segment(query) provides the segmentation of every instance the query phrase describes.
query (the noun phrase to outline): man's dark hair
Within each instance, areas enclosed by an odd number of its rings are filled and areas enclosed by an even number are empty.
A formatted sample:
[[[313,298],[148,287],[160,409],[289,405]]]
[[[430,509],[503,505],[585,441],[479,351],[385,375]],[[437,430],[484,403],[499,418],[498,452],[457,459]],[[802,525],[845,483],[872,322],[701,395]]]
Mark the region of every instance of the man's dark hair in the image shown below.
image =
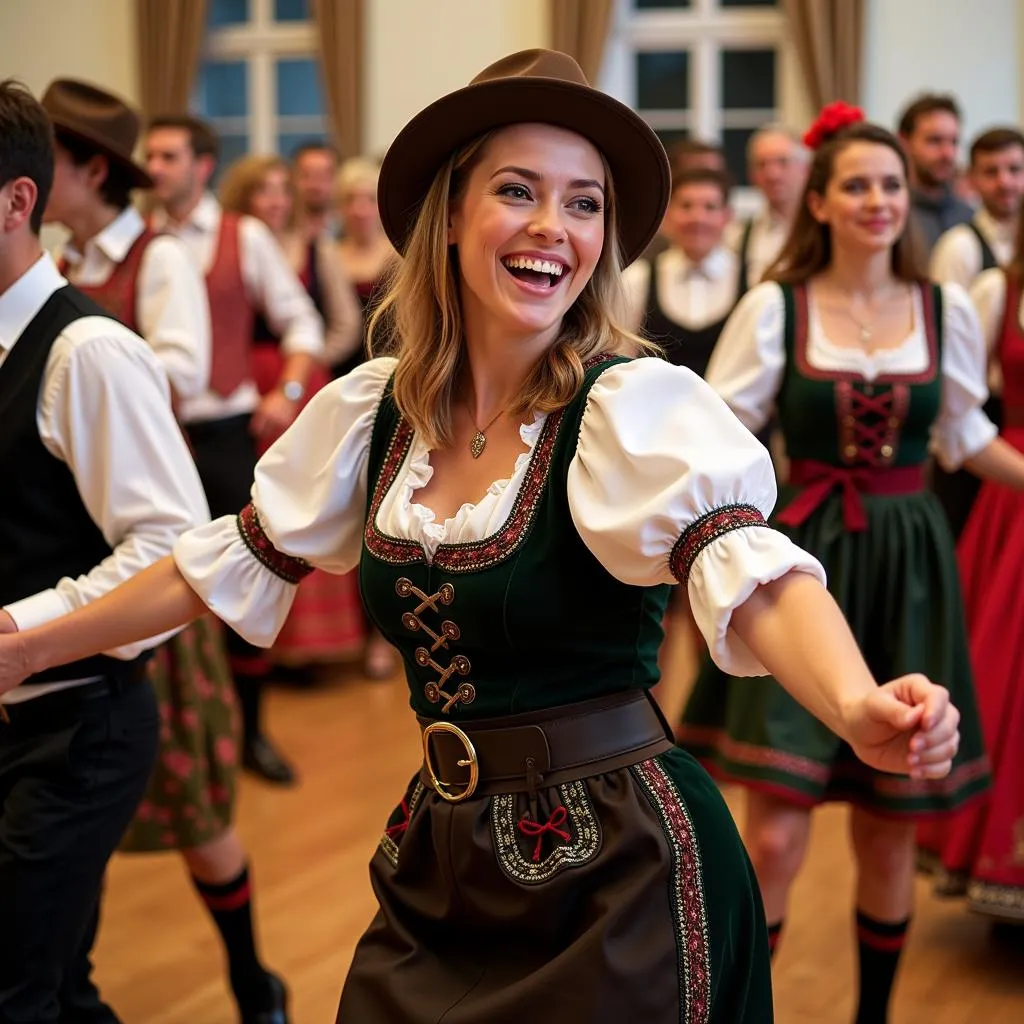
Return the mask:
[[[988,130],[975,138],[970,148],[970,162],[972,166],[976,163],[977,157],[982,154],[1001,152],[1012,147],[1019,147],[1024,150],[1024,135],[1018,129],[1011,127],[1000,127]]]
[[[103,202],[121,212],[127,208],[131,200],[130,193],[135,186],[132,176],[124,165],[108,157],[108,169],[106,177],[100,186],[99,192]],[[58,127],[54,130],[56,141],[68,154],[73,164],[77,167],[83,166],[95,156],[103,153],[102,149]]]
[[[220,140],[216,131],[204,121],[191,115],[163,115],[155,118],[149,123],[148,130],[152,131],[161,128],[178,129],[185,131],[189,137],[189,145],[195,157],[210,156],[216,163],[220,156]]]
[[[672,177],[671,190],[674,197],[677,190],[688,185],[711,185],[720,190],[724,206],[728,204],[733,185],[732,176],[726,171],[717,170],[707,167],[698,167],[680,168],[676,167],[673,171]]]
[[[296,146],[292,151],[289,158],[292,165],[296,165],[303,156],[312,152],[325,152],[332,156],[336,163],[340,163],[340,153],[334,145],[327,141],[323,140],[309,139]]]
[[[697,139],[691,138],[685,138],[669,146],[667,152],[672,169],[685,169],[693,159],[709,156],[713,156],[720,159],[724,168],[726,159],[720,146]]]
[[[899,120],[898,129],[899,134],[905,137],[909,137],[914,133],[919,119],[929,114],[940,111],[952,114],[958,121],[962,120],[961,112],[955,98],[949,94],[926,93],[918,97],[905,108]]]
[[[31,230],[38,235],[52,186],[54,171],[53,133],[50,121],[43,108],[23,84],[11,78],[0,82],[0,187],[22,176],[35,182],[37,199],[29,221]]]

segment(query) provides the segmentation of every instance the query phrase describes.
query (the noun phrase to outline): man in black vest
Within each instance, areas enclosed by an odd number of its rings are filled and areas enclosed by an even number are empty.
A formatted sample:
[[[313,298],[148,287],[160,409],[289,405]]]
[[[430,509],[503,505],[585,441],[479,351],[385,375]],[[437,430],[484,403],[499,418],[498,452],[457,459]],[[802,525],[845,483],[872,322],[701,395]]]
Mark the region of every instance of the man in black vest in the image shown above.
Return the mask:
[[[0,479],[7,481],[0,504],[0,632],[37,626],[90,602],[168,553],[179,533],[205,521],[208,514],[198,477],[171,410],[168,380],[148,345],[68,284],[39,245],[39,229],[53,178],[52,136],[47,114],[27,91],[11,81],[0,84]],[[108,1024],[117,1020],[91,984],[89,959],[103,874],[145,788],[156,752],[159,722],[153,694],[141,671],[142,661],[151,642],[49,670],[4,695],[0,725],[0,1024],[57,1021],[67,1024]]]

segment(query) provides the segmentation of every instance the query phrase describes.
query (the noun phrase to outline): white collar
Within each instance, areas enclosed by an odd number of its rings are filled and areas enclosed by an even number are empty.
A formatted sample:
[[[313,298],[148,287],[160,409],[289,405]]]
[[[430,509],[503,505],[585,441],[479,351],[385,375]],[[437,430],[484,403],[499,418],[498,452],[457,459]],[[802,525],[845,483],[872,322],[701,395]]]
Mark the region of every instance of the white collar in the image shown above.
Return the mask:
[[[88,254],[90,247],[94,246],[112,262],[118,264],[124,260],[133,245],[145,229],[144,221],[134,206],[130,205],[101,231],[86,243],[83,252],[79,252],[70,241],[64,246],[64,257],[73,265],[80,263]]]
[[[701,275],[712,281],[719,281],[725,278],[730,271],[731,253],[724,245],[719,245],[708,254],[703,261],[696,263],[688,258],[682,250],[675,247],[666,250],[660,257],[668,271],[675,276],[687,278],[697,275]]]
[[[1016,232],[1014,224],[1005,224],[998,221],[982,206],[974,215],[974,222],[986,239],[1009,243],[1014,241]]]
[[[53,293],[67,284],[66,279],[61,275],[49,254],[44,252],[23,275],[0,295],[0,347],[10,350],[14,344]]]
[[[159,230],[166,230],[176,233],[187,228],[191,228],[203,234],[213,234],[218,230],[222,212],[220,204],[211,193],[205,192],[185,221],[178,224],[171,222],[166,210],[161,207],[154,212],[152,220],[154,227]]]

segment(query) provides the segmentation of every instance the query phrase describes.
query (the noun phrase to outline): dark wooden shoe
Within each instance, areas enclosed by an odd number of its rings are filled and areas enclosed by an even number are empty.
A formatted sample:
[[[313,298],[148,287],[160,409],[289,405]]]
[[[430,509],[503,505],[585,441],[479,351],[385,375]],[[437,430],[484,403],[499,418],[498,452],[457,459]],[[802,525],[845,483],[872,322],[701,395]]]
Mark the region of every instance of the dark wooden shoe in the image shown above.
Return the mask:
[[[267,738],[261,735],[243,741],[242,762],[244,768],[274,785],[291,786],[297,781],[295,772],[274,747]]]
[[[268,972],[267,979],[269,987],[269,993],[264,1006],[258,1010],[242,1011],[239,1024],[289,1024],[289,1019],[287,1011],[288,991],[282,980],[277,976]]]

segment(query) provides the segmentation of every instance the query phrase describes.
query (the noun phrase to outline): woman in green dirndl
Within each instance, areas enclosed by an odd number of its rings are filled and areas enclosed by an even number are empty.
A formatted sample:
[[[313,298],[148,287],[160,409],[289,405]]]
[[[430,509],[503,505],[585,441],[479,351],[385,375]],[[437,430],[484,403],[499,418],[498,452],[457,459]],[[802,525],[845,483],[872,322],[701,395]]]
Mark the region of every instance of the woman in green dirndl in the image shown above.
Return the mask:
[[[745,839],[761,886],[773,947],[782,927],[790,887],[805,855],[812,807],[829,799],[851,803],[851,839],[858,866],[856,902],[860,966],[859,1023],[883,1023],[911,910],[915,862],[914,823],[925,816],[947,814],[984,792],[989,775],[977,719],[953,541],[940,504],[924,485],[930,445],[944,464],[1024,487],[1024,457],[1001,441],[980,408],[987,397],[985,350],[973,309],[962,288],[932,286],[916,261],[913,234],[907,231],[909,203],[906,160],[894,135],[864,122],[859,111],[838,103],[825,111],[806,139],[815,152],[802,211],[778,263],[737,308],[717,348],[706,379],[750,430],[757,431],[777,409],[791,468],[772,523],[824,564],[830,587],[876,679],[921,672],[945,686],[962,714],[961,741],[950,774],[942,779],[896,777],[858,760],[845,740],[799,706],[782,681],[741,678],[724,666],[706,665],[689,700],[677,738],[714,773],[748,788]],[[813,635],[814,625],[794,625]],[[833,657],[823,644],[818,657]]]
[[[865,664],[813,558],[764,523],[777,495],[769,456],[698,376],[658,358],[625,359],[615,354],[643,343],[624,332],[621,268],[644,251],[663,217],[669,182],[668,159],[652,130],[630,109],[591,88],[576,63],[564,54],[536,49],[508,56],[413,118],[390,148],[379,179],[383,224],[403,258],[375,320],[393,348],[320,391],[260,463],[248,508],[181,537],[172,558],[74,616],[0,640],[0,693],[42,664],[166,629],[211,607],[249,640],[269,646],[286,617],[297,583],[313,566],[341,573],[356,567],[373,621],[401,652],[423,739],[424,762],[384,825],[370,873],[380,909],[356,949],[337,1017],[344,1024],[554,1024],[569,1020],[597,1024],[766,1024],[773,1019],[767,935],[757,884],[729,813],[710,777],[673,740],[647,692],[657,678],[657,655],[670,584],[684,583],[715,659],[731,673],[772,673],[874,769],[941,780],[958,745],[957,713],[944,689],[915,674],[880,685]]]

